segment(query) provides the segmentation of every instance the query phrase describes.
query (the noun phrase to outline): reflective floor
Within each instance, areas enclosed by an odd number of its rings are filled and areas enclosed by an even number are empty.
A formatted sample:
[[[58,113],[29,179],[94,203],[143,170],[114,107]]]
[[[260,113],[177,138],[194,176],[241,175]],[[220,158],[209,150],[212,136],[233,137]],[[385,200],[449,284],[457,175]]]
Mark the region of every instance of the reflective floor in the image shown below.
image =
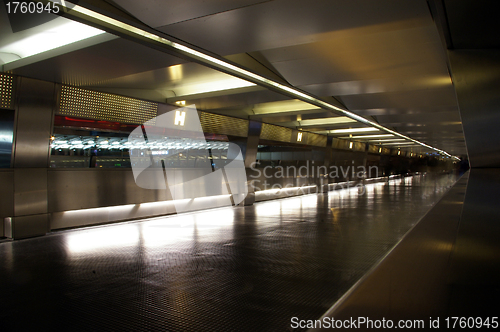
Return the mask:
[[[317,319],[396,244],[401,237],[430,209],[456,180],[455,175],[426,175],[393,180],[352,189],[264,202],[247,207],[233,207],[76,230],[56,232],[44,237],[0,243],[1,330],[41,330],[102,331],[110,330],[125,331],[291,331],[291,318]]]

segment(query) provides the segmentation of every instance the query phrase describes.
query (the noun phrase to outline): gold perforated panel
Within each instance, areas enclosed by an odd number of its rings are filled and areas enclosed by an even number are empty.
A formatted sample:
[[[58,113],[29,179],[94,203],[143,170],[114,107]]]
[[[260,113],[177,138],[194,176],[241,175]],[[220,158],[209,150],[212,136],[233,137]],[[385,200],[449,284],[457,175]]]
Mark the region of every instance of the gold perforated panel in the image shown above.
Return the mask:
[[[325,147],[327,142],[327,136],[315,134],[313,133],[308,133],[307,138],[307,144],[310,145],[316,146]]]
[[[248,120],[236,118],[215,114],[203,112],[200,112],[200,121],[202,128],[205,133],[209,133],[227,135],[238,136],[243,137],[247,137],[248,133]]]
[[[366,145],[365,143],[357,142],[355,142],[353,148],[353,150],[357,151],[361,151],[361,152],[365,151]]]
[[[264,123],[263,122],[262,126],[260,138],[263,139],[277,141],[285,142],[289,142],[291,141],[292,129],[273,125]]]
[[[368,147],[368,152],[371,153],[379,153],[379,151],[380,147],[376,145],[373,145],[369,144]]]
[[[332,141],[332,148],[339,149],[349,149],[349,141],[343,139],[339,139],[333,138]]]
[[[141,124],[157,116],[158,105],[154,103],[126,97],[105,93],[66,86],[62,86],[61,97],[58,114],[97,120],[116,121],[122,123]]]
[[[13,80],[12,76],[7,75],[3,74],[0,74],[0,108],[13,108],[13,98],[12,94],[13,86]]]

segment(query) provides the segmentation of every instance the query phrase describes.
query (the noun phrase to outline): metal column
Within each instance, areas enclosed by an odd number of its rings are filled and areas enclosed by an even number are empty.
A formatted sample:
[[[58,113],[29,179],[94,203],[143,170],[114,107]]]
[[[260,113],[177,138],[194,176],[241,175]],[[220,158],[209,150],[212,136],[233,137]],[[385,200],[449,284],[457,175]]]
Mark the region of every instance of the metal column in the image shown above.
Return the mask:
[[[14,191],[13,210],[13,216],[11,220],[10,234],[4,234],[15,239],[44,235],[48,229],[47,170],[49,161],[50,141],[55,103],[55,84],[28,78],[18,78],[18,86],[16,100],[15,144],[13,153],[14,159],[13,164],[14,168],[13,187]]]

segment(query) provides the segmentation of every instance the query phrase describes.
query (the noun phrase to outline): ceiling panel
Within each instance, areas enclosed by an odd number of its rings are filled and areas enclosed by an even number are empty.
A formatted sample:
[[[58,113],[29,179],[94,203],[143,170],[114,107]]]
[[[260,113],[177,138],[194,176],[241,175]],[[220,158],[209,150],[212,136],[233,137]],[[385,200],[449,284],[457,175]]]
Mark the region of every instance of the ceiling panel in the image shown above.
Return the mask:
[[[215,1],[197,0],[170,0],[167,2],[155,0],[144,0],[140,1],[134,0],[112,0],[112,2],[143,22],[152,27],[158,27],[209,16],[211,15],[270,1],[272,0],[219,0]]]
[[[420,25],[419,20],[429,18],[428,10],[425,1],[378,0],[322,1],[282,0],[276,0],[258,5],[241,8],[162,27],[161,31],[221,55],[226,55],[256,51],[314,42],[324,39],[328,39],[328,32],[365,26],[374,26],[380,29],[391,29],[390,22],[401,22],[408,27]]]
[[[173,36],[222,56],[229,56],[232,60],[279,81],[285,81],[304,90],[329,100],[335,98],[353,112],[369,118],[440,148],[446,147],[456,151],[465,151],[455,92],[448,70],[447,57],[425,0],[332,0],[328,1],[278,0],[165,1],[147,0],[139,2],[130,0],[109,0],[145,23]],[[329,124],[327,119],[333,116],[332,112],[317,109],[265,111],[255,105],[271,102],[288,100],[286,96],[251,86],[216,88],[231,78],[227,75],[123,39],[117,39],[70,52],[15,69],[15,74],[71,84],[140,98],[172,103],[182,98],[202,109],[210,112],[260,120],[295,128],[310,120],[318,119],[307,130],[318,130],[355,127],[360,124]]]
[[[376,80],[391,78],[403,83],[416,79],[425,83],[425,79],[446,79],[450,82],[444,54],[438,35],[430,20],[425,26],[408,29],[397,29],[389,31],[375,32],[371,26],[349,30],[336,31],[328,34],[328,39],[317,42],[263,51],[261,53],[291,84],[298,86],[304,86],[322,83]]]
[[[433,108],[457,106],[456,98],[454,89],[452,85],[436,89],[418,90],[382,93],[364,94],[342,96],[340,99],[350,110],[381,108],[411,109],[416,110],[421,107],[429,108]]]
[[[120,38],[57,56],[11,70],[13,74],[79,86],[94,86],[113,79],[155,69],[167,67],[186,62],[185,60],[178,58],[131,41]],[[142,88],[137,83],[135,87]]]

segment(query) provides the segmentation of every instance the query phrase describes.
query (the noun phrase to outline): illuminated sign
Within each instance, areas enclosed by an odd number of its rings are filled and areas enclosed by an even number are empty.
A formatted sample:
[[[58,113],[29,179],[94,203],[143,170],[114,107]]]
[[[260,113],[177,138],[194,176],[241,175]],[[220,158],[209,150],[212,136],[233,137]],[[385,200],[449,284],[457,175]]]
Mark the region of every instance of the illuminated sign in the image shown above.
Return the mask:
[[[184,111],[175,111],[175,116],[174,123],[177,127],[177,125],[184,126],[185,119],[186,115],[186,112]]]

